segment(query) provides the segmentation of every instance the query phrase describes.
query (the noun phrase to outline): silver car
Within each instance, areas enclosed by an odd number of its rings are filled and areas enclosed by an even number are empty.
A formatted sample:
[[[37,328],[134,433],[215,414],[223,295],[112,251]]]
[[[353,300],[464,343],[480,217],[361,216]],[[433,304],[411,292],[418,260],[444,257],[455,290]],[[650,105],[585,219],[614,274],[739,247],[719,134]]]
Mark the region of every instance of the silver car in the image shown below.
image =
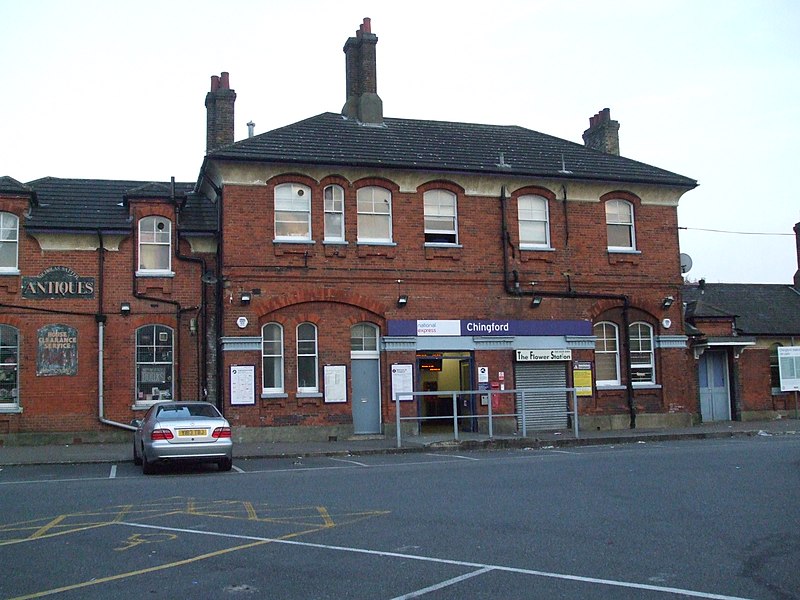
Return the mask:
[[[141,420],[135,420],[131,423],[137,428],[134,434],[133,449],[133,459],[135,464],[143,467],[144,474],[152,474],[157,462],[192,460],[200,462],[216,462],[220,471],[229,471],[232,467],[232,437],[230,424],[212,404],[205,402],[183,402],[172,401],[154,403]]]

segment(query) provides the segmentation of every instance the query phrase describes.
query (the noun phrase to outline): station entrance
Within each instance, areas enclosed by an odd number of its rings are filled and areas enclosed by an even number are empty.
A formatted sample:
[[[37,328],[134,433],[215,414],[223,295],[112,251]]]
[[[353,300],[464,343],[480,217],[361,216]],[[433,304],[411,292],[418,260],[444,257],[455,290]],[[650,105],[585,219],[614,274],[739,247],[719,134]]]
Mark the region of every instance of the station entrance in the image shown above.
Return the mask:
[[[453,401],[452,395],[454,391],[468,391],[474,389],[473,358],[469,352],[418,352],[416,356],[416,379],[419,390],[428,394],[418,397],[417,414],[422,418],[432,417],[421,422],[420,433],[428,433],[442,430],[453,431]],[[457,397],[456,408],[459,417],[467,417],[475,414],[475,395],[465,394]],[[475,419],[459,419],[459,428],[463,431],[477,431]]]

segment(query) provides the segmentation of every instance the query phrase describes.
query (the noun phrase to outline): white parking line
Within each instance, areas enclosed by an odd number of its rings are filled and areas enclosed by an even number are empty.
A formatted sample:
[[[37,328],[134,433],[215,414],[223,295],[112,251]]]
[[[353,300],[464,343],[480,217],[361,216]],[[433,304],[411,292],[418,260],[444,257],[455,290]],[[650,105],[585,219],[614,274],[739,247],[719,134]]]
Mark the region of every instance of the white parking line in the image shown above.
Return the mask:
[[[371,465],[353,460],[350,460],[331,457],[327,457],[331,459],[330,460],[352,464],[359,466],[365,467],[369,467]]]
[[[239,473],[245,473],[245,471],[235,465],[232,465],[232,469]]]
[[[577,582],[665,593],[712,600],[754,600],[746,598],[721,594],[715,594],[686,589],[591,577],[487,564],[401,553],[315,543],[295,540],[270,538],[190,529],[168,527],[142,523],[116,521],[111,525],[120,525],[139,528],[180,533],[187,533],[224,538],[272,543],[374,556],[412,560],[477,569],[472,575],[477,575],[489,571],[497,571]]]
[[[427,456],[439,457],[444,458],[456,458],[464,460],[477,461],[481,459],[460,455],[450,454],[446,454],[426,453]]]
[[[112,465],[111,468],[109,476],[109,479],[113,479],[116,478],[117,470],[117,465]]]
[[[407,600],[421,596],[429,592],[436,591],[493,570],[493,569],[486,567],[473,572],[465,574],[419,590],[400,596],[396,597],[390,600]]]

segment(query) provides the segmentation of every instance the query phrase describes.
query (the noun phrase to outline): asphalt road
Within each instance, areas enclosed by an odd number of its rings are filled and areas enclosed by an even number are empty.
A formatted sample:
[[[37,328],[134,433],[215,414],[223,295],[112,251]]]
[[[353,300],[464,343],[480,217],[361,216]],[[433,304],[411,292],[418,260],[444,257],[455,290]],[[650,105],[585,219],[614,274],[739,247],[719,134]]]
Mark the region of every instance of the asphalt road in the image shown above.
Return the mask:
[[[800,599],[800,439],[796,435],[752,438],[487,452],[355,456],[330,458],[237,460],[231,473],[218,473],[213,465],[172,468],[146,478],[134,464],[6,467],[0,469],[0,598],[157,598],[382,599],[639,599],[711,598]]]

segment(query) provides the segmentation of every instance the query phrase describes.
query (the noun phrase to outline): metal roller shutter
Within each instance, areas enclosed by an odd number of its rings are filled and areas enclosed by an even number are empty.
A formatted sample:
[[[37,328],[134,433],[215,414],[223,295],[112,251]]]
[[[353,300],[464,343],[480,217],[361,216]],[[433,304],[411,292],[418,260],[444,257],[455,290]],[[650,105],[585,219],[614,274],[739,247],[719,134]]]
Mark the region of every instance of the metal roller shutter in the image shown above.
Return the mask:
[[[525,393],[525,409],[526,429],[539,430],[560,429],[567,428],[567,396],[566,391],[547,391],[549,392]],[[517,363],[515,371],[516,390],[533,390],[545,388],[566,388],[566,367],[564,362],[530,362],[528,363]],[[522,413],[522,393],[517,395],[517,412]],[[522,428],[521,417],[517,427]]]

